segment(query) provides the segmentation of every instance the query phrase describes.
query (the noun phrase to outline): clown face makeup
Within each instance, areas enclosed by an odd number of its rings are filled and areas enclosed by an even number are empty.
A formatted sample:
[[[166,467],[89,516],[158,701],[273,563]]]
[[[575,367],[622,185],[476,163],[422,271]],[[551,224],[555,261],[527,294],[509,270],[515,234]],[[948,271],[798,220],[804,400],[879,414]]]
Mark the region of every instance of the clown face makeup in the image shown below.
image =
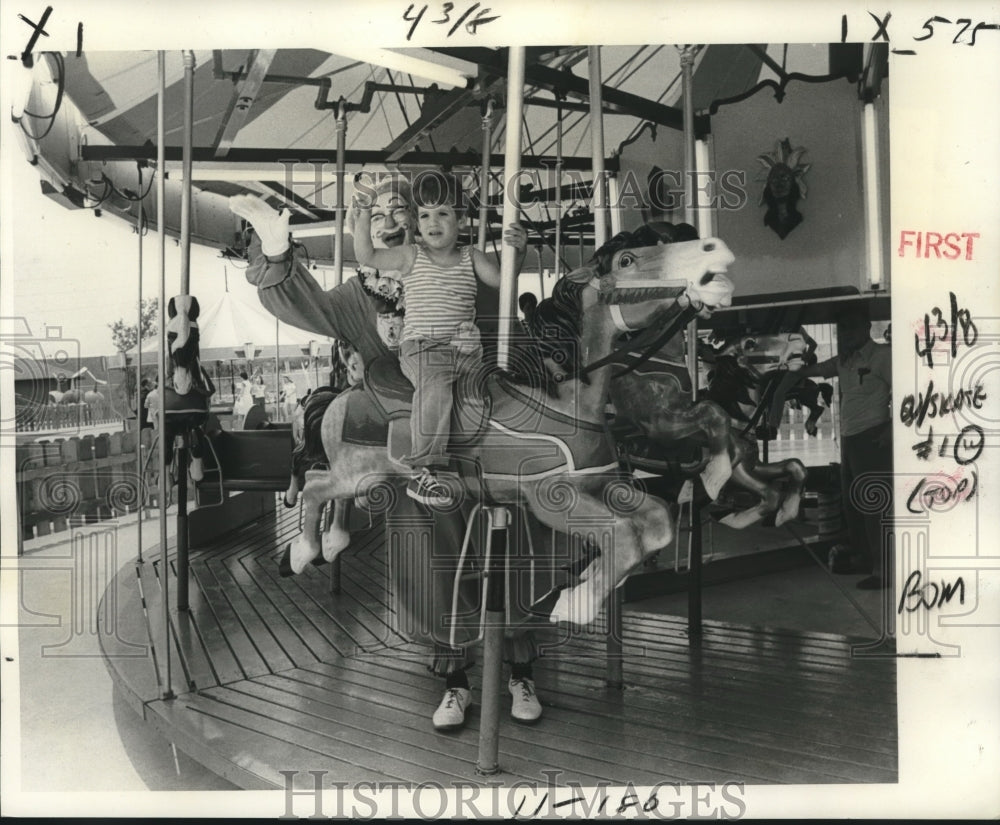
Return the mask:
[[[410,205],[398,192],[386,191],[377,195],[371,212],[371,236],[373,244],[376,248],[382,247],[391,248],[406,243],[413,223],[413,217]]]

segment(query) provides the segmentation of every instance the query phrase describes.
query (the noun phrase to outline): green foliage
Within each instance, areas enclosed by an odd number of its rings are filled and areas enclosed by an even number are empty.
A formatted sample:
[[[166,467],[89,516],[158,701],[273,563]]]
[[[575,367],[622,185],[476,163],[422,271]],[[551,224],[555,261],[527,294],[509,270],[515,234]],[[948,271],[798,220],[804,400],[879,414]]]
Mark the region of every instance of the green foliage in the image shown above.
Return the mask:
[[[134,348],[138,343],[138,327],[136,323],[128,324],[122,318],[107,326],[111,331],[113,345],[118,352],[125,353]],[[142,329],[141,341],[145,341],[158,334],[157,320],[159,313],[159,306],[157,298],[142,300],[140,324]]]

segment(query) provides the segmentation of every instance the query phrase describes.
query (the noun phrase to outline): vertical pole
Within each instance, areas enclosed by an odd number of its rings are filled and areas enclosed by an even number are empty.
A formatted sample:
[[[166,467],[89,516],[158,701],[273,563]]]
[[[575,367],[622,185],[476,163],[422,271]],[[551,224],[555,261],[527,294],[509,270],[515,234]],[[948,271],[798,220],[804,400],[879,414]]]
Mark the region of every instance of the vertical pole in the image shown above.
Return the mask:
[[[509,512],[503,507],[487,507],[492,552],[487,577],[486,608],[486,623],[483,648],[483,682],[477,774],[490,775],[500,772],[498,757],[502,651],[506,618],[504,576],[507,560],[506,538],[509,521]],[[510,46],[508,61],[507,108],[505,157],[502,184],[503,195],[502,228],[516,221],[519,210],[512,189],[520,170],[525,51],[524,46]],[[501,282],[499,308],[500,318],[498,356],[498,367],[505,370],[509,364],[511,328],[515,311],[515,250],[504,243],[501,249]]]
[[[695,181],[696,161],[693,96],[693,68],[697,47],[692,45],[685,45],[681,51],[683,118],[685,184],[685,221],[694,226],[697,220],[697,189]],[[702,618],[702,540],[699,509],[693,494],[690,503],[691,550],[688,577],[688,626],[689,638],[700,638]],[[692,389],[692,402],[697,402],[698,395],[697,321],[695,317],[687,326],[687,363]]]
[[[595,250],[608,240],[607,205],[607,192],[604,162],[604,141],[602,111],[603,107],[601,81],[601,62],[599,46],[588,46],[590,114],[590,119],[594,184],[593,198],[594,202],[595,238],[594,246]]]
[[[275,321],[275,395],[276,411],[275,420],[283,420],[280,414],[282,409],[281,398],[280,373],[279,345],[280,341],[280,330],[278,318],[276,316]]]
[[[883,277],[882,246],[882,223],[879,178],[878,136],[876,115],[874,102],[868,99],[863,105],[863,122],[864,132],[863,153],[866,202],[867,254],[869,266],[868,279],[868,288],[874,291],[881,288]]]
[[[156,410],[159,442],[158,457],[158,481],[161,577],[163,596],[163,615],[166,674],[162,699],[174,699],[171,675],[171,651],[169,635],[169,569],[166,521],[167,517],[167,485],[165,431],[165,330],[165,196],[165,117],[164,110],[165,88],[165,53],[161,50],[158,54],[157,141],[157,207],[159,251],[159,310],[158,373],[158,402]]]
[[[519,211],[516,196],[513,190],[520,171],[525,50],[524,46],[511,46],[509,50],[509,62],[507,92],[507,120],[503,190],[502,230],[517,220]],[[507,369],[509,364],[511,323],[515,315],[516,263],[514,249],[503,243],[501,250],[501,280],[499,302],[499,318],[498,365],[501,370]]]
[[[181,192],[180,244],[181,250],[181,281],[180,294],[190,295],[190,271],[192,175],[194,86],[195,59],[193,51],[185,51],[184,56],[184,116],[182,158],[184,174]],[[177,557],[177,611],[187,611],[189,604],[188,594],[189,562],[187,498],[188,436],[185,430],[180,435],[175,454],[177,473],[177,531],[176,535]]]
[[[182,137],[182,169],[183,179],[181,193],[180,235],[181,269],[180,294],[186,295],[190,293],[190,258],[191,240],[190,233],[192,182],[193,110],[194,102],[194,76],[195,60],[193,51],[185,51],[183,55],[184,75],[184,119]]]
[[[562,201],[561,186],[563,163],[562,151],[563,135],[563,121],[562,108],[563,94],[556,90],[555,94],[557,106],[556,143],[555,182],[557,207],[555,229],[555,262],[554,269],[557,282],[561,273],[562,225]],[[544,290],[540,300],[544,297]]]
[[[492,126],[493,104],[491,97],[487,97],[483,105],[483,112],[481,121],[482,137],[481,165],[479,187],[480,204],[479,208],[477,245],[480,251],[486,253],[488,212],[488,194],[490,165],[492,141]]]
[[[343,283],[343,272],[344,218],[346,209],[345,198],[345,162],[346,140],[346,103],[342,97],[338,102],[336,118],[336,136],[337,144],[336,167],[336,195],[337,201],[335,242],[334,279],[337,286]]]
[[[478,759],[476,769],[479,775],[492,775],[500,772],[498,756],[499,744],[499,712],[501,685],[501,666],[506,615],[505,608],[505,584],[504,575],[507,551],[506,543],[509,513],[504,507],[489,507],[488,511],[491,551],[486,583],[486,615],[483,644],[483,678]]]
[[[141,199],[138,204],[137,224],[138,246],[138,280],[136,376],[136,481],[137,507],[137,562],[143,563],[142,523],[145,503],[144,488],[141,419],[142,344],[143,260],[143,237],[144,205]],[[142,196],[142,166],[140,162],[137,166],[138,180],[138,193]]]
[[[595,226],[594,245],[595,251],[609,240],[609,229],[606,208],[608,200],[604,163],[603,105],[602,100],[600,46],[590,46],[588,51],[589,73],[590,123],[592,153],[594,217]],[[606,641],[606,682],[609,687],[621,688],[623,681],[621,648],[622,628],[621,602],[622,594],[621,588],[615,588],[607,599],[606,606],[607,626]],[[604,548],[609,552],[613,548]]]
[[[713,177],[712,188],[714,199],[709,204],[699,203],[697,228],[699,232],[699,236],[703,238],[716,236],[716,228],[715,211],[717,207],[713,205],[718,194],[718,190]],[[696,141],[695,155],[696,169],[700,172],[711,172],[712,164],[707,137]],[[700,198],[702,193],[699,187],[698,192]]]

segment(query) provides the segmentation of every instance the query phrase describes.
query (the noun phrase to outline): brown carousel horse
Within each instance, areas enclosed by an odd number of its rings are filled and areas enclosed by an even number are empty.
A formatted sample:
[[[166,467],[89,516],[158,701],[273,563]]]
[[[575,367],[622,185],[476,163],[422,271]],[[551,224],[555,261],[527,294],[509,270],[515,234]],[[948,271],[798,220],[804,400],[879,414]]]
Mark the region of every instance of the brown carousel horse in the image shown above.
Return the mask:
[[[760,464],[756,442],[734,431],[728,411],[708,397],[692,404],[690,378],[685,364],[683,336],[677,335],[668,340],[656,354],[615,374],[609,386],[614,415],[611,426],[624,459],[634,467],[679,480],[700,475],[707,496],[714,501],[727,481],[753,493],[760,499],[757,505],[721,518],[721,522],[738,530],[772,517],[778,527],[798,515],[806,472],[804,465],[796,458],[770,464]],[[575,329],[572,308],[564,307],[561,292],[533,307],[528,324],[542,354],[552,366],[573,363],[574,354],[565,344],[573,342]],[[665,233],[673,242],[696,239],[696,230],[688,224],[664,227]],[[626,345],[621,351],[635,361],[638,356]],[[667,311],[665,322],[680,312],[676,306]]]
[[[772,518],[778,527],[798,516],[806,474],[805,466],[796,458],[766,464],[760,463],[756,441],[734,430],[728,415],[718,404],[707,398],[692,404],[690,380],[685,365],[661,359],[650,359],[648,365],[612,381],[611,395],[615,408],[615,420],[625,457],[635,466],[658,474],[675,473],[683,477],[694,477],[706,465],[702,445],[714,450],[713,444],[724,443],[732,473],[727,482],[749,491],[759,498],[757,505],[725,516],[720,522],[738,530]],[[706,486],[706,491],[713,500],[717,497]]]
[[[595,619],[609,593],[648,557],[672,541],[672,519],[665,502],[634,487],[622,473],[606,425],[607,394],[612,368],[604,364],[587,372],[563,372],[544,386],[517,383],[505,374],[484,372],[457,387],[456,421],[449,450],[459,464],[462,487],[479,502],[527,506],[542,524],[568,534],[586,531],[606,535],[605,551],[591,562],[573,586],[552,591],[535,604],[533,612],[553,622],[565,621],[584,626]],[[594,366],[610,355],[623,328],[638,330],[657,325],[667,309],[679,303],[703,312],[729,304],[734,286],[725,273],[735,258],[719,239],[647,245],[656,232],[622,233],[597,253],[594,262],[567,275],[559,286],[575,309],[578,363]],[[322,554],[331,558],[338,548],[325,552],[318,532],[322,508],[329,501],[397,493],[387,482],[410,471],[399,459],[409,447],[406,393],[399,388],[400,375],[385,377],[369,364],[364,389],[343,393],[330,404],[323,419],[322,438],[330,469],[306,472],[302,534],[289,549],[293,568],[301,569]],[[381,436],[375,410],[397,414]],[[454,480],[443,474],[441,480],[457,487]]]
[[[795,408],[805,408],[810,412],[804,424],[808,436],[816,436],[818,429],[817,424],[824,411],[832,406],[833,386],[824,382],[818,383],[795,374],[802,367],[816,362],[816,343],[802,328],[795,332],[729,337],[713,337],[710,341],[711,348],[702,348],[701,355],[710,365],[708,395],[725,409],[734,421],[744,425],[748,431],[755,429],[757,438],[773,439],[777,432],[783,406],[787,404]]]

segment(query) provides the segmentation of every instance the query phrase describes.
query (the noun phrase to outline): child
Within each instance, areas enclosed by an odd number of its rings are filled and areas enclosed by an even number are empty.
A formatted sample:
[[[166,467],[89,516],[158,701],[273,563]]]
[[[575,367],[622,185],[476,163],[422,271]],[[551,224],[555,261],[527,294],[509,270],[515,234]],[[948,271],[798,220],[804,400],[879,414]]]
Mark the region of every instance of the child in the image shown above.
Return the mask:
[[[404,289],[405,310],[402,338],[399,351],[401,370],[414,386],[411,424],[412,454],[404,460],[415,471],[406,493],[420,502],[446,507],[453,503],[447,487],[439,482],[434,471],[448,467],[447,445],[449,440],[453,385],[460,371],[476,366],[482,356],[475,324],[476,278],[496,289],[501,285],[498,265],[477,248],[458,246],[459,233],[465,228],[462,191],[453,176],[425,175],[414,193],[421,244],[375,250],[370,239],[371,205],[362,205],[356,195],[354,208],[356,224],[354,246],[358,262],[385,271],[399,271]],[[524,261],[527,235],[519,225],[513,223],[504,234],[504,241],[516,249],[518,273]]]

